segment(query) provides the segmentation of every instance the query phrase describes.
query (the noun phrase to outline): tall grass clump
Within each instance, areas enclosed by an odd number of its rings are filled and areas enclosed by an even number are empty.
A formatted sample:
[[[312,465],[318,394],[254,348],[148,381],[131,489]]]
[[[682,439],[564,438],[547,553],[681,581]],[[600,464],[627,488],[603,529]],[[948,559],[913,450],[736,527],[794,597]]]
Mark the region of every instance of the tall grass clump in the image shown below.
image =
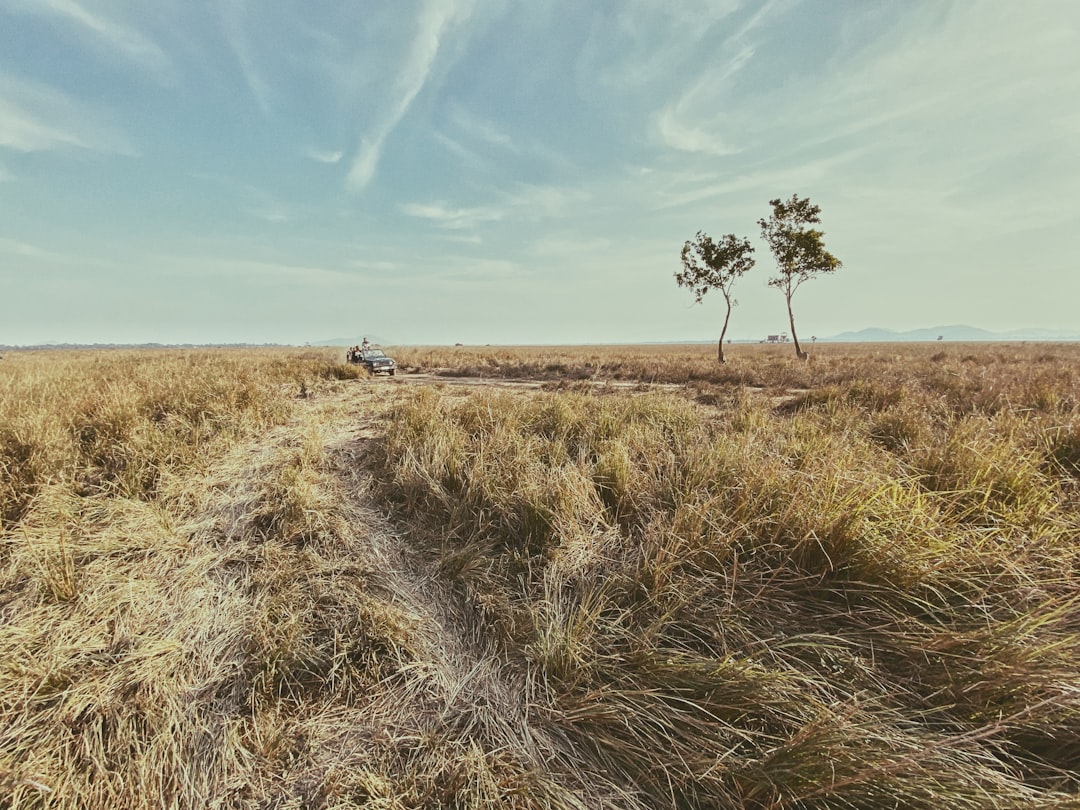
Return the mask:
[[[372,583],[375,557],[362,529],[366,518],[352,505],[316,406],[297,398],[300,380],[317,393],[337,384],[336,363],[326,358],[255,352],[87,352],[73,356],[10,354],[3,363],[0,405],[5,441],[2,460],[4,524],[0,530],[0,806],[14,808],[161,808],[349,805],[378,774],[357,735],[370,735],[372,697],[410,661],[414,617]],[[398,676],[402,690],[424,687]]]
[[[836,379],[778,404],[765,397],[716,399],[707,408],[674,393],[480,393],[455,398],[428,389],[396,408],[380,453],[385,489],[417,542],[423,541],[479,631],[498,642],[497,656],[532,675],[529,723],[549,741],[549,766],[557,775],[586,774],[598,797],[621,794],[620,807],[1065,807],[1077,800],[1080,781],[1080,615],[1077,610],[1078,512],[1063,462],[1069,434],[1048,430],[1073,404],[1070,375],[1056,380],[986,380],[963,401],[934,383],[894,389],[878,377]]]
[[[0,529],[15,526],[45,487],[58,487],[87,496],[98,494],[145,500],[154,498],[162,470],[196,466],[200,455],[216,438],[232,439],[261,430],[285,418],[290,397],[309,382],[337,377],[342,366],[325,358],[255,351],[163,351],[158,352],[106,351],[11,353],[0,370]]]

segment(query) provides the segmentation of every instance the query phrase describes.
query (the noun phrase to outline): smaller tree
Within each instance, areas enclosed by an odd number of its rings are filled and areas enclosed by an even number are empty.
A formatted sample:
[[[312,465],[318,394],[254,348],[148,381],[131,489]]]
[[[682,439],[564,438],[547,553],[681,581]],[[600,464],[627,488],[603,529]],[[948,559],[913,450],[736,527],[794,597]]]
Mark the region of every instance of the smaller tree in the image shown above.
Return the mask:
[[[713,289],[719,290],[724,297],[727,307],[718,345],[718,363],[726,362],[723,347],[723,342],[728,326],[732,307],[738,303],[730,294],[735,280],[753,267],[755,262],[752,256],[754,249],[746,238],[741,239],[732,234],[725,235],[715,242],[705,233],[698,231],[695,238],[685,243],[681,252],[683,270],[675,273],[677,284],[692,289],[697,303],[701,303],[706,293]]]
[[[763,239],[769,246],[778,266],[779,275],[769,279],[768,284],[781,290],[785,296],[791,331],[797,357],[801,360],[807,359],[807,354],[801,350],[795,327],[791,302],[793,294],[803,282],[819,274],[833,272],[842,266],[840,261],[825,249],[823,241],[823,232],[807,227],[812,224],[820,223],[820,207],[812,204],[809,200],[794,195],[786,202],[776,199],[769,201],[774,211],[769,218],[758,221]]]

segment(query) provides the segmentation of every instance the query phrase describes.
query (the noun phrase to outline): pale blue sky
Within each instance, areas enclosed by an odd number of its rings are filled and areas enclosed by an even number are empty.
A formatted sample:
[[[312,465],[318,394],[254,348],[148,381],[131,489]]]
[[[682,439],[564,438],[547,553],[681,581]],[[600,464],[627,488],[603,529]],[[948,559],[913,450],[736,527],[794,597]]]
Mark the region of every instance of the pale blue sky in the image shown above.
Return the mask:
[[[799,289],[794,303],[800,335],[823,335],[872,326],[901,330],[959,322],[991,329],[1038,327],[1080,331],[1080,4],[1074,0],[625,0],[512,2],[508,0],[0,0],[0,342],[309,342],[370,333],[398,343],[561,343],[715,339],[723,316],[722,299],[709,297],[699,307],[673,280],[682,243],[698,230],[751,236],[759,265],[738,283],[730,336],[750,339],[787,329],[783,297],[765,284],[774,266],[755,224],[773,198],[799,194],[821,205],[827,245],[846,266]]]

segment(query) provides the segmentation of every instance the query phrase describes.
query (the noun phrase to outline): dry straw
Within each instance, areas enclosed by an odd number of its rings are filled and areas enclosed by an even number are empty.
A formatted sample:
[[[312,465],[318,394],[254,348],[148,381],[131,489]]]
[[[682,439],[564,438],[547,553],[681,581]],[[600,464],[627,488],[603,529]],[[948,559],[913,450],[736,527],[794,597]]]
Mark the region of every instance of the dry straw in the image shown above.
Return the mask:
[[[407,350],[395,353],[401,366],[451,375],[543,378],[550,391],[460,390],[367,379],[330,352],[181,351],[8,355],[0,382],[0,807],[637,808],[1067,808],[1080,802],[1080,551],[1080,399],[1073,346],[821,347],[803,364],[771,347],[735,347],[722,368],[707,347]]]

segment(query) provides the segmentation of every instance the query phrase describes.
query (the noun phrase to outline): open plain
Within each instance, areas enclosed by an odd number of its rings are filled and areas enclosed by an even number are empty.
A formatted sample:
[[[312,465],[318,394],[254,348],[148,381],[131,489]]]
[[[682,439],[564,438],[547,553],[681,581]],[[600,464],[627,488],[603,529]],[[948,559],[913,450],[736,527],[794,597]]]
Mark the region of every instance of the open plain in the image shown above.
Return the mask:
[[[401,348],[397,377],[375,380],[326,349],[11,352],[0,366],[0,808],[884,808],[1072,808],[1080,804],[1080,345],[1066,344],[815,345],[804,363],[786,346],[733,346],[720,366],[713,346]]]

